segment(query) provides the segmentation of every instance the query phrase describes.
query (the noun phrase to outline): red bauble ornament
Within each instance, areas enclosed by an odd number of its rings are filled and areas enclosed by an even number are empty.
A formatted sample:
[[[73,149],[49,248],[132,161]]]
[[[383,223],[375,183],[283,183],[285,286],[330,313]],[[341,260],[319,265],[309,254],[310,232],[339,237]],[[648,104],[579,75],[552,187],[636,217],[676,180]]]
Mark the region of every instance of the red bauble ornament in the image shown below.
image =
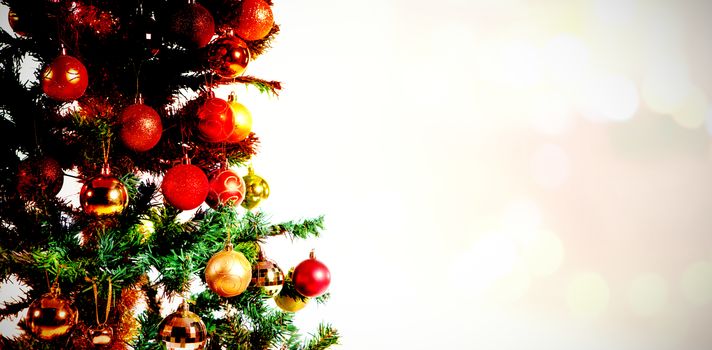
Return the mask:
[[[14,32],[19,36],[27,36],[26,29],[26,21],[23,21],[14,10],[10,9],[8,13],[8,19],[9,25]]]
[[[240,75],[245,71],[250,59],[250,53],[247,44],[240,38],[233,36],[224,36],[211,43],[208,49],[208,63],[213,72],[223,78],[230,79],[234,78]]]
[[[182,210],[191,210],[196,208],[204,202],[208,194],[209,186],[209,182],[207,177],[203,171],[197,166],[189,164],[182,164],[174,167],[167,171],[162,181],[161,190],[166,201],[175,207]]]
[[[233,132],[227,138],[226,142],[233,143],[241,142],[242,141],[249,136],[252,126],[252,117],[250,111],[245,106],[238,102],[237,102],[235,94],[231,94],[228,100],[228,103],[233,112],[234,124]]]
[[[52,158],[44,156],[26,159],[19,164],[18,169],[18,175],[17,190],[21,197],[30,200],[35,200],[41,197],[47,198],[56,196],[62,188],[64,175],[62,168],[57,161]]]
[[[88,86],[88,73],[86,67],[76,58],[64,54],[59,56],[46,67],[42,74],[41,84],[44,93],[51,98],[60,101],[69,101],[74,100],[82,96]]]
[[[220,169],[210,173],[210,189],[207,197],[206,202],[211,208],[215,209],[220,205],[229,205],[237,207],[241,204],[245,196],[245,192],[246,186],[244,181],[241,176],[231,169]]]
[[[125,147],[136,152],[144,152],[149,150],[155,146],[160,140],[162,132],[162,124],[161,119],[157,112],[152,108],[141,103],[126,107],[122,112],[119,119],[121,126],[119,134],[121,140]]]
[[[273,14],[270,5],[266,2],[262,0],[243,0],[238,21],[234,29],[235,34],[246,40],[251,41],[263,39],[264,37],[268,35],[274,24]]]
[[[215,24],[214,19],[210,12],[206,8],[199,4],[195,3],[189,3],[181,8],[173,14],[169,27],[169,32],[178,43],[186,47],[193,48],[201,48],[206,46],[210,41],[215,32]]]
[[[323,263],[315,259],[314,252],[312,251],[309,259],[303,261],[295,267],[292,278],[296,290],[302,295],[306,297],[316,297],[325,293],[329,286],[331,279],[330,271]]]
[[[228,103],[224,100],[219,98],[212,97],[207,99],[198,111],[198,129],[200,138],[208,142],[221,142],[226,140],[234,130],[234,119],[233,112]]]

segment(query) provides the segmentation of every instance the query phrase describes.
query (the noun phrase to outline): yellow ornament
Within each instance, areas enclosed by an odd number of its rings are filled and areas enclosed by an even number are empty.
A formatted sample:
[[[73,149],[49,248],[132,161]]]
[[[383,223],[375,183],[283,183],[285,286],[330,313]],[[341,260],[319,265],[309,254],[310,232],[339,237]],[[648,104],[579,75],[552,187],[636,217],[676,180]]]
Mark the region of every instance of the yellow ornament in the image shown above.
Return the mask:
[[[217,294],[223,297],[232,297],[240,294],[246,290],[250,282],[252,275],[251,265],[242,253],[233,250],[232,244],[228,244],[224,250],[213,255],[206,265],[205,272],[205,278],[209,288]]]
[[[108,165],[105,165],[100,175],[93,178],[85,182],[80,192],[80,204],[86,213],[98,216],[112,215],[120,213],[125,209],[128,204],[128,193],[122,182],[111,174]]]
[[[78,312],[76,307],[66,298],[60,295],[60,291],[57,286],[53,286],[50,292],[37,299],[29,306],[25,322],[31,332],[36,338],[47,341],[55,340],[68,334],[72,328],[78,321]]]
[[[248,173],[243,179],[246,186],[245,197],[241,205],[247,209],[250,210],[258,206],[261,200],[269,198],[270,191],[268,183],[261,177],[255,174],[253,168],[249,166]]]
[[[296,312],[304,308],[307,304],[310,299],[305,297],[303,300],[297,296],[296,298],[279,293],[278,295],[274,297],[275,303],[283,310],[287,312]]]
[[[234,93],[230,93],[228,100],[228,104],[233,113],[234,125],[233,131],[227,138],[226,142],[231,143],[236,143],[242,141],[248,137],[251,131],[252,125],[252,117],[250,111],[245,106],[238,102]]]

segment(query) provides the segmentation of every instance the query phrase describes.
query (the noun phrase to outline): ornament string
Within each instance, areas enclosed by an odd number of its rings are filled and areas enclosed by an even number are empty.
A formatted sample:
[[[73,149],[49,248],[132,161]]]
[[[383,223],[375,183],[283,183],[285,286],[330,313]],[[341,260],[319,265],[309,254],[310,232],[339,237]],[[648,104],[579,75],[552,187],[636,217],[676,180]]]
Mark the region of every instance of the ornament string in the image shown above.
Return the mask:
[[[113,287],[111,277],[108,277],[108,293],[106,306],[105,311],[105,317],[103,322],[100,322],[99,317],[99,312],[98,289],[95,280],[90,280],[92,281],[92,285],[95,303],[95,311],[96,321],[98,326],[102,326],[108,322],[113,292]]]

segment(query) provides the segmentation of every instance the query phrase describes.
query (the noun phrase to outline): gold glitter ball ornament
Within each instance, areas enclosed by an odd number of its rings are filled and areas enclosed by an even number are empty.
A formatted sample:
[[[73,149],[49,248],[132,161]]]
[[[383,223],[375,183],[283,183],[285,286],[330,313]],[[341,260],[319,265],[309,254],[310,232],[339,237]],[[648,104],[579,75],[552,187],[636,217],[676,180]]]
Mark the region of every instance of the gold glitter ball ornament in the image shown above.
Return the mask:
[[[98,216],[104,216],[118,214],[122,212],[128,204],[128,193],[122,182],[117,178],[111,175],[108,166],[104,166],[101,175],[95,177],[85,182],[80,192],[80,202],[83,209],[87,214]]]
[[[261,177],[255,174],[253,169],[250,167],[247,175],[243,177],[246,187],[244,200],[241,204],[243,207],[249,210],[253,209],[258,206],[261,201],[269,197],[270,191],[268,183]]]
[[[33,302],[28,309],[25,321],[32,335],[39,339],[46,341],[50,341],[55,340],[68,334],[78,321],[78,312],[76,307],[72,305],[70,300],[60,295],[59,288],[53,287],[51,291]]]
[[[232,245],[228,244],[224,250],[214,254],[207,263],[205,270],[205,278],[209,288],[217,294],[223,297],[232,297],[243,293],[247,288],[250,282],[252,274],[251,264],[249,262],[241,252],[234,251]]]
[[[207,331],[204,323],[199,316],[189,310],[187,303],[183,302],[179,310],[169,315],[160,322],[158,329],[158,334],[166,349],[171,350],[200,350],[204,349],[207,341]]]

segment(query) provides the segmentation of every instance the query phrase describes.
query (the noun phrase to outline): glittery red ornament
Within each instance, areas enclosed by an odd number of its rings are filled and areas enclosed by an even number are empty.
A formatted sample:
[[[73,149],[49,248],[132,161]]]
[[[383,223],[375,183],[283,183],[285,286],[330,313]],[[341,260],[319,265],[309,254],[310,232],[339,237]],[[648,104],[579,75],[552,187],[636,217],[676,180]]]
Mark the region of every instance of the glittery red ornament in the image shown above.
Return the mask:
[[[210,189],[207,197],[206,202],[211,208],[215,209],[220,205],[229,205],[237,207],[241,204],[245,196],[245,192],[246,186],[244,180],[234,171],[230,169],[220,169],[210,173]]]
[[[95,6],[82,4],[74,1],[71,6],[72,19],[75,23],[88,29],[99,37],[105,37],[115,32],[118,26],[118,20],[110,13],[112,12],[102,10]]]
[[[302,295],[306,297],[316,297],[325,293],[329,286],[331,279],[330,271],[323,263],[315,259],[314,252],[312,251],[309,259],[303,261],[295,267],[292,278],[296,290]]]
[[[208,50],[208,63],[213,72],[223,78],[230,79],[234,78],[240,75],[245,71],[250,59],[250,54],[247,44],[240,38],[233,36],[223,36],[209,45]]]
[[[172,16],[168,30],[171,36],[180,44],[186,47],[193,48],[201,48],[206,46],[210,41],[215,32],[215,24],[214,19],[209,10],[197,3],[189,3],[182,7],[176,12]]]
[[[157,112],[152,108],[144,104],[139,103],[126,107],[122,112],[119,119],[121,126],[119,134],[121,140],[125,147],[136,152],[144,152],[149,150],[155,146],[160,140],[162,132],[162,124],[161,119]]]
[[[45,156],[26,159],[19,164],[18,169],[17,189],[19,194],[24,198],[30,200],[35,200],[41,197],[53,197],[57,195],[62,188],[64,175],[62,168],[55,159]]]
[[[203,203],[208,195],[209,183],[208,179],[204,172],[197,166],[189,164],[182,164],[174,167],[167,171],[163,179],[161,187],[163,195],[167,202],[179,209],[184,210],[188,210],[195,209]]]
[[[243,0],[239,17],[236,27],[234,28],[235,34],[246,40],[251,41],[263,39],[264,37],[268,35],[274,24],[273,14],[270,5],[266,2],[262,0]]]
[[[212,97],[207,99],[203,105],[199,109],[197,114],[198,122],[197,126],[200,138],[208,142],[221,142],[226,140],[234,130],[234,117],[233,112],[228,103],[224,100],[219,98]]]
[[[86,67],[77,59],[71,56],[65,55],[60,55],[45,68],[42,74],[41,84],[44,93],[51,98],[60,101],[69,101],[74,100],[82,96],[88,86],[88,73]]]

